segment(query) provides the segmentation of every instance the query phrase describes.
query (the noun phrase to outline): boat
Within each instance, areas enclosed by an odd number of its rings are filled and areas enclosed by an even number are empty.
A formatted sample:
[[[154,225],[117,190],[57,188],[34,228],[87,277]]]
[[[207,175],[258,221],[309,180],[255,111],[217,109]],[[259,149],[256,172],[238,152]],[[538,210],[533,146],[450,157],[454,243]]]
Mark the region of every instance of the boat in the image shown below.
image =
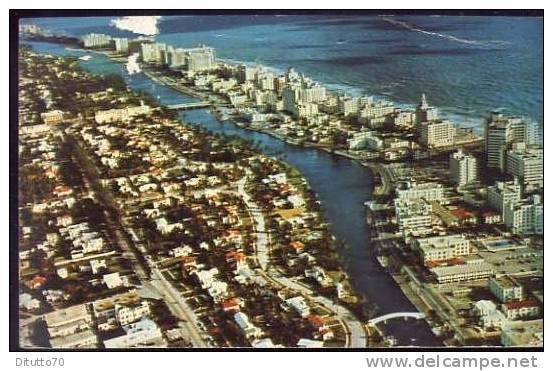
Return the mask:
[[[369,225],[372,225],[373,223],[373,218],[371,213],[367,213],[366,219],[366,223]]]
[[[379,263],[383,268],[387,268],[389,264],[388,257],[384,255],[380,255],[376,257],[376,258]]]
[[[85,55],[78,58],[81,60],[86,61],[87,61],[91,59],[93,57],[90,55]]]
[[[433,333],[437,336],[443,335],[442,334],[443,332],[441,326],[435,326],[437,327],[432,327],[431,329]]]

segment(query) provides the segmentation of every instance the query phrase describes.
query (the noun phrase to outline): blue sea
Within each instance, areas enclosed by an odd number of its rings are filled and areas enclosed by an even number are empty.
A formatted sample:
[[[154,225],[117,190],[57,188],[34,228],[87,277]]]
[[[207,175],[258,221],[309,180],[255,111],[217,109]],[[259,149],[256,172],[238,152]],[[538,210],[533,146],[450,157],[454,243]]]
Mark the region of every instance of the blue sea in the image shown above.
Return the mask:
[[[165,16],[159,22],[157,40],[177,46],[186,47],[206,44],[216,48],[218,57],[228,60],[262,64],[278,70],[285,70],[290,66],[333,89],[346,91],[356,95],[367,94],[382,96],[401,105],[416,105],[421,94],[425,92],[430,103],[439,108],[444,115],[462,126],[481,127],[484,118],[490,110],[499,109],[543,123],[543,18],[525,17],[465,16],[358,16],[252,15],[242,16],[215,15],[211,16]],[[112,17],[88,17],[84,18],[54,18],[24,19],[21,23],[32,23],[50,31],[76,36],[92,32],[101,32],[113,35],[133,37],[138,35],[118,29],[111,24]]]
[[[346,90],[356,94],[378,94],[400,104],[411,105],[417,102],[421,93],[426,92],[430,102],[465,126],[482,126],[483,118],[489,110],[501,107],[514,114],[525,115],[541,123],[543,107],[543,20],[534,18],[471,17],[379,17],[235,16],[163,17],[159,25],[160,33],[156,37],[159,41],[185,47],[201,43],[214,46],[222,59],[264,64],[279,71],[291,66],[303,73],[336,89]],[[183,120],[211,131],[231,135],[237,135],[260,144],[264,152],[270,155],[280,154],[306,177],[323,206],[323,211],[336,238],[345,241],[348,247],[338,251],[343,265],[352,281],[355,290],[367,305],[376,305],[377,315],[416,310],[389,275],[377,263],[369,241],[363,202],[371,198],[372,178],[370,170],[356,162],[309,148],[291,146],[265,134],[244,130],[229,122],[219,122],[208,109],[181,112]],[[104,55],[91,54],[92,58],[80,64],[91,72],[120,74],[133,89],[139,89],[159,98],[162,104],[173,104],[192,99],[164,86],[154,83],[143,74],[128,75],[123,65],[113,62]],[[117,36],[135,36],[131,32],[119,30],[110,25],[111,19],[106,17],[82,18],[51,18],[25,21],[55,32],[78,36],[91,32],[102,32]],[[398,320],[381,326],[385,333],[394,335],[402,346],[439,346],[439,342],[424,322]],[[88,52],[71,50],[57,44],[31,43],[39,52],[82,56]]]

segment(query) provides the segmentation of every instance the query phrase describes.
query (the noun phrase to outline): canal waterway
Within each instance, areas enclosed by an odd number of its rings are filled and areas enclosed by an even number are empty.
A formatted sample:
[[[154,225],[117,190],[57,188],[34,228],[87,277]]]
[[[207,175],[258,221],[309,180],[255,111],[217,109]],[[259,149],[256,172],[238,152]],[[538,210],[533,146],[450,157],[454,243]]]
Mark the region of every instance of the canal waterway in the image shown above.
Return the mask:
[[[372,253],[369,237],[369,230],[366,224],[364,202],[370,199],[373,188],[373,178],[370,170],[356,161],[328,153],[317,149],[291,145],[269,135],[241,128],[230,121],[219,121],[209,109],[198,109],[179,113],[181,118],[188,123],[225,135],[235,135],[257,143],[264,153],[271,156],[278,156],[301,172],[321,202],[325,216],[330,224],[330,229],[337,239],[345,242],[346,247],[338,250],[343,267],[348,274],[355,290],[369,307],[375,306],[378,315],[396,312],[411,312],[416,310],[392,278],[378,263]],[[90,54],[92,58],[80,61],[82,67],[94,73],[120,75],[132,89],[143,91],[158,99],[161,104],[167,105],[195,101],[195,98],[187,96],[153,81],[142,73],[129,75],[125,67],[100,54]],[[398,341],[398,345],[409,346],[437,346],[441,345],[425,322],[399,319],[379,326],[387,333],[394,336]],[[37,42],[28,42],[37,52],[63,56],[84,56],[87,52],[76,50],[71,50],[56,44]]]

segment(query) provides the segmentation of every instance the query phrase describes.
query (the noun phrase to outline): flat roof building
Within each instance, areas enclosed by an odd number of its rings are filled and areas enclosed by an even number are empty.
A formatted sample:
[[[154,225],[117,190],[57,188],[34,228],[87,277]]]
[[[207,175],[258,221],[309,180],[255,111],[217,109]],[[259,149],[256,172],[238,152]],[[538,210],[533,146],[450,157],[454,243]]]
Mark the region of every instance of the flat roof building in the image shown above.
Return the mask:
[[[50,339],[50,346],[55,349],[63,349],[86,348],[97,348],[98,340],[96,334],[90,329],[85,329],[87,330],[64,336],[55,337]]]
[[[420,144],[429,148],[452,146],[455,142],[456,128],[452,123],[446,120],[435,120],[437,121],[422,122],[417,125],[417,131]]]
[[[441,202],[445,200],[445,194],[443,185],[441,183],[431,182],[417,183],[419,182],[407,182],[399,185],[396,189],[397,198],[401,200],[406,200],[423,199],[429,202],[434,201]]]
[[[432,206],[423,200],[421,199],[416,200],[402,199],[396,199],[395,204],[395,208],[396,218],[399,230],[404,232],[408,232],[419,229],[424,229],[430,227],[432,223],[431,214],[432,210]]]
[[[481,261],[483,262],[474,262],[465,264],[432,268],[431,270],[430,270],[435,277],[438,283],[445,283],[485,279],[489,278],[494,272],[493,268],[489,263]]]
[[[523,143],[516,143],[511,150],[507,152],[506,172],[519,179],[520,182],[528,188],[536,188],[543,187],[544,172],[543,153],[543,148],[536,146],[527,146]]]
[[[522,287],[515,278],[509,275],[504,275],[502,276],[491,277],[488,282],[488,286],[491,292],[503,303],[513,300],[522,300],[523,296],[523,289]]]
[[[508,227],[512,228],[513,233],[520,235],[543,235],[543,222],[544,224],[543,204],[539,195],[535,195],[527,200],[509,203],[505,208],[504,213],[504,222]]]
[[[487,167],[499,169],[503,173],[506,167],[506,155],[512,143],[521,142],[526,142],[526,123],[520,118],[511,116],[507,116],[497,113],[492,113],[485,123],[485,144]]]
[[[109,46],[110,43],[112,38],[108,35],[104,34],[89,33],[91,34],[87,34],[82,37],[83,44],[85,48],[93,48],[104,47]]]
[[[517,203],[521,198],[521,187],[516,177],[515,180],[510,182],[496,182],[494,186],[487,187],[487,199],[490,206],[494,209],[500,212],[502,216],[502,220],[505,221],[506,211],[507,206],[511,203]]]
[[[470,242],[463,235],[457,234],[456,235],[436,236],[435,237],[419,238],[413,239],[412,244],[413,249],[419,252],[422,262],[425,264],[431,261],[441,261],[450,259],[456,257],[470,254]]]
[[[470,184],[474,183],[478,181],[478,172],[477,161],[475,157],[469,154],[464,153],[462,150],[459,150],[450,156],[449,162],[449,166],[450,178],[458,187],[463,187]]]

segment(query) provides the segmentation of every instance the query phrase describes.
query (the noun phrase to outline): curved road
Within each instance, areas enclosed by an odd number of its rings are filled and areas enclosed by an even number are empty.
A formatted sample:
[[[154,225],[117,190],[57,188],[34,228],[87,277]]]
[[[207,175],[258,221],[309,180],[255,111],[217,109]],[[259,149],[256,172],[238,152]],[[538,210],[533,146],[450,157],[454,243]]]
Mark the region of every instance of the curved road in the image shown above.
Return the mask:
[[[335,313],[346,329],[347,334],[346,347],[355,348],[365,348],[367,344],[367,335],[363,325],[348,309],[343,306],[333,302],[332,300],[314,293],[312,290],[290,278],[283,276],[279,273],[267,268],[269,260],[269,240],[268,235],[265,229],[265,222],[262,211],[252,198],[245,190],[245,186],[248,174],[237,182],[238,189],[238,193],[242,198],[247,207],[251,217],[255,224],[255,232],[256,240],[255,245],[256,257],[261,268],[256,271],[260,276],[266,280],[288,288],[301,294],[310,300]]]

